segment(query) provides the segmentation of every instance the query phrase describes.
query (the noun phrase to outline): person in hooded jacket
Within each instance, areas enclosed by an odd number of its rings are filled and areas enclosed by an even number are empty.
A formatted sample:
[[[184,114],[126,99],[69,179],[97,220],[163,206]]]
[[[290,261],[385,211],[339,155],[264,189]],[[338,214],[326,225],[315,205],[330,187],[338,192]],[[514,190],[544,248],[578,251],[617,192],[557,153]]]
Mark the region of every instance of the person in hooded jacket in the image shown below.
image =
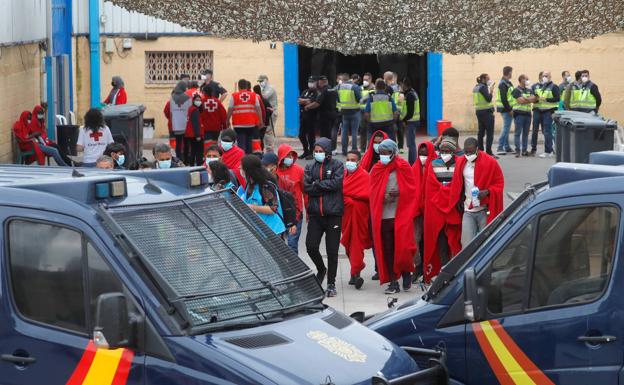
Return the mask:
[[[306,165],[304,173],[304,191],[308,196],[307,212],[308,216],[308,231],[306,239],[306,246],[308,254],[317,268],[317,280],[322,283],[327,273],[327,297],[333,297],[337,295],[335,283],[338,260],[338,252],[341,235],[342,216],[344,211],[343,190],[344,164],[338,160],[332,158],[332,146],[331,139],[323,137],[317,140],[313,148],[314,162]],[[319,250],[319,245],[324,234],[328,259],[328,264],[326,268]]]
[[[113,76],[111,83],[112,88],[109,94],[103,103],[113,105],[121,105],[127,103],[127,95],[124,86],[125,86],[124,82],[121,77],[117,76]]]
[[[42,152],[46,155],[52,157],[59,166],[68,166],[73,162],[66,155],[59,151],[58,144],[48,138],[45,123],[45,109],[40,105],[35,106],[31,115],[32,117],[29,132],[32,137],[36,139],[36,144],[40,147]]]
[[[36,144],[36,140],[30,133],[30,127],[32,115],[31,111],[24,111],[20,114],[20,118],[13,124],[13,133],[17,141],[19,147],[21,151],[35,151],[35,159],[39,165],[45,165],[45,154],[42,152],[40,147]],[[31,163],[32,159],[28,159],[27,162]]]
[[[370,172],[373,167],[379,160],[379,152],[378,148],[380,143],[384,140],[389,138],[388,134],[381,130],[377,130],[379,131],[374,132],[370,140],[369,146],[368,146],[366,151],[362,158],[360,166],[366,171]]]
[[[277,158],[278,156],[278,163],[276,172],[279,178],[289,182],[293,187],[293,195],[297,209],[297,228],[294,234],[288,234],[287,239],[287,244],[294,252],[298,254],[298,247],[303,221],[303,212],[304,204],[307,200],[307,197],[304,193],[304,169],[296,163],[298,158],[297,153],[288,144],[283,144],[278,147]]]
[[[183,154],[184,138],[187,125],[189,108],[192,106],[192,98],[186,94],[187,86],[187,81],[180,80],[176,85],[172,92],[169,104],[169,108],[165,107],[165,114],[171,123],[171,134],[175,140],[175,152],[177,157],[181,157]]]
[[[203,104],[201,94],[196,94],[192,97],[193,101],[193,105],[189,108],[187,124],[184,136],[185,136],[184,151],[184,163],[189,166],[201,166],[203,162],[203,140],[204,136],[203,127],[201,124],[200,116],[203,111]]]
[[[236,146],[237,138],[236,132],[232,129],[227,129],[221,132],[220,147],[223,152],[222,157],[222,161],[235,175],[240,185],[245,186],[245,180],[240,172],[240,167],[241,161],[245,154],[243,150],[238,146]]]

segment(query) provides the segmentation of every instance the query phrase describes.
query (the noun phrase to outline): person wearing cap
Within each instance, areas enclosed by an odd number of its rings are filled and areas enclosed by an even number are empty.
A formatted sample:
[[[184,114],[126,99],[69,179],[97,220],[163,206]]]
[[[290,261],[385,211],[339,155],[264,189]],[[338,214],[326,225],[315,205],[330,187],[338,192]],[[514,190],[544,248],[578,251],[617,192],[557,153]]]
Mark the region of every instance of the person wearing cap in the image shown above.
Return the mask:
[[[308,203],[307,207],[308,223],[306,242],[307,252],[317,269],[317,280],[322,283],[327,273],[327,297],[333,297],[337,295],[335,283],[338,261],[338,252],[341,235],[341,225],[344,208],[343,195],[343,188],[344,166],[340,161],[332,158],[331,139],[322,137],[318,139],[313,148],[315,161],[305,166],[304,175],[304,191],[308,196]],[[318,247],[324,234],[328,263],[327,269]]]
[[[430,167],[426,174],[425,191],[424,224],[424,235],[423,276],[425,282],[429,283],[433,277],[437,276],[442,266],[449,262],[451,258],[461,250],[461,214],[458,207],[449,207],[449,196],[455,170],[456,161],[458,157],[457,145],[455,139],[451,137],[443,137],[439,145],[439,156],[431,162]]]
[[[278,147],[277,155],[278,159],[276,172],[279,177],[293,186],[294,190],[293,195],[297,209],[297,228],[295,233],[290,233],[287,237],[288,246],[298,255],[298,247],[303,221],[303,211],[307,198],[304,193],[304,169],[296,163],[298,158],[297,154],[289,144],[283,144]]]
[[[369,138],[375,131],[382,130],[392,139],[396,138],[394,127],[394,121],[399,117],[399,112],[396,104],[391,95],[386,92],[387,85],[383,80],[379,79],[375,83],[376,89],[375,93],[370,94],[365,108],[365,118],[368,123],[368,132]]]
[[[318,104],[315,104],[318,95],[317,82],[317,78],[311,75],[308,79],[308,88],[302,92],[298,99],[298,103],[300,107],[300,124],[299,139],[303,147],[303,152],[299,157],[303,159],[310,160],[312,159],[313,146],[316,139],[315,133],[316,125],[316,121],[318,117]]]
[[[417,250],[414,231],[414,220],[418,202],[415,198],[418,194],[419,187],[416,181],[411,167],[408,162],[399,156],[399,149],[396,143],[389,138],[380,143],[379,148],[380,161],[375,164],[370,174],[370,204],[372,225],[373,241],[379,274],[380,284],[389,283],[386,294],[394,294],[401,291],[397,279],[402,277],[402,287],[404,291],[410,290],[412,283],[411,274],[414,270],[414,256]]]
[[[213,71],[210,69],[206,69],[201,73],[200,77],[203,82],[204,86],[210,87],[212,90],[212,96],[218,98],[222,103],[228,95],[228,91],[220,85],[221,84],[213,80]]]
[[[261,89],[262,95],[269,103],[272,109],[273,115],[274,117],[278,107],[278,102],[277,93],[275,89],[269,82],[268,76],[263,74],[258,76],[257,81]]]
[[[321,75],[318,81],[318,89],[316,100],[304,107],[307,109],[318,109],[317,126],[321,136],[330,139],[332,138],[332,130],[336,117],[336,105],[337,97],[335,92],[329,88],[327,76]]]

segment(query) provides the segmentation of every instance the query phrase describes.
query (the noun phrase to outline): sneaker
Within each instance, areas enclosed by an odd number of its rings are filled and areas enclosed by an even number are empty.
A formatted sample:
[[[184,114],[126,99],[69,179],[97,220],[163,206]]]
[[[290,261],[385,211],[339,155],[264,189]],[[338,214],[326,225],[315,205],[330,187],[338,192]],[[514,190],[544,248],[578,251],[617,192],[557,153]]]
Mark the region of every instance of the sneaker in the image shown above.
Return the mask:
[[[412,281],[411,274],[409,273],[404,273],[402,277],[402,286],[404,291],[408,291],[410,290],[412,285]]]
[[[338,152],[337,150],[333,150],[332,153],[333,156],[335,156],[339,153]]]
[[[355,281],[355,285],[354,283],[355,288],[359,290],[363,286],[364,282],[364,279],[358,276]]]
[[[384,294],[395,294],[400,292],[400,288],[398,282],[394,281],[392,282],[391,282],[389,286],[385,289]]]
[[[321,285],[326,275],[328,269],[324,268],[323,269],[318,271],[316,277]]]
[[[514,150],[511,148],[507,148],[505,151],[508,153],[514,153]]]
[[[516,150],[515,153],[515,157],[517,158],[521,157],[521,153],[520,150]]]
[[[530,152],[524,151],[522,152],[522,156],[526,157],[530,156],[529,153]]]
[[[499,158],[496,154],[492,153],[486,153],[489,155],[493,158],[495,159],[499,159]]]
[[[554,156],[553,153],[543,153],[538,156],[541,158],[552,158]]]
[[[379,274],[380,273],[376,272],[375,273],[371,278],[371,280],[376,281],[377,281],[381,278],[379,278]]]
[[[507,153],[508,152],[502,149],[497,149],[496,154],[497,155],[506,155]]]
[[[355,285],[356,281],[356,280],[358,277],[354,275],[353,274],[350,278],[349,282],[347,283],[350,285]]]
[[[326,296],[329,297],[336,297],[337,295],[337,291],[335,285],[336,284],[328,284],[327,287]]]

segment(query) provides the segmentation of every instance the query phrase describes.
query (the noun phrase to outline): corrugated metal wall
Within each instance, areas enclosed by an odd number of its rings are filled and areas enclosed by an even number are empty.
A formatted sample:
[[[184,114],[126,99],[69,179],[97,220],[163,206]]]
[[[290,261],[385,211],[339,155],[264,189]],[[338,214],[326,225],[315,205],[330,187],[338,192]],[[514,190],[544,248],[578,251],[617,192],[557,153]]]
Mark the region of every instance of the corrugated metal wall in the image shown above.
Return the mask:
[[[195,31],[181,27],[180,25],[176,24],[135,12],[128,11],[107,1],[100,0],[100,12],[105,18],[105,23],[101,25],[101,34],[150,34],[193,33]],[[73,16],[74,34],[85,34],[89,32],[88,11],[88,0],[74,0],[73,7]]]
[[[45,14],[46,16],[45,0],[0,0],[0,44],[9,44],[21,42],[35,41],[45,39],[46,33]]]

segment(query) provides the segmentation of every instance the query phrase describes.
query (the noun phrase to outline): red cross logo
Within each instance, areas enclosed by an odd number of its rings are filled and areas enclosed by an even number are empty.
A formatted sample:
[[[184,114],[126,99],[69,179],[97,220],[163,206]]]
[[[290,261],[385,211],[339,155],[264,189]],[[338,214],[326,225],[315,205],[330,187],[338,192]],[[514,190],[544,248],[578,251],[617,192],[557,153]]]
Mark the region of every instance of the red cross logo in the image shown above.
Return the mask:
[[[205,103],[205,109],[209,112],[213,112],[217,110],[218,106],[217,102],[213,99],[208,99]]]
[[[99,140],[103,135],[103,133],[99,131],[97,132],[93,132],[89,135],[94,141],[99,142]]]
[[[250,95],[247,93],[242,93],[240,97],[241,100],[246,103],[250,99]]]

